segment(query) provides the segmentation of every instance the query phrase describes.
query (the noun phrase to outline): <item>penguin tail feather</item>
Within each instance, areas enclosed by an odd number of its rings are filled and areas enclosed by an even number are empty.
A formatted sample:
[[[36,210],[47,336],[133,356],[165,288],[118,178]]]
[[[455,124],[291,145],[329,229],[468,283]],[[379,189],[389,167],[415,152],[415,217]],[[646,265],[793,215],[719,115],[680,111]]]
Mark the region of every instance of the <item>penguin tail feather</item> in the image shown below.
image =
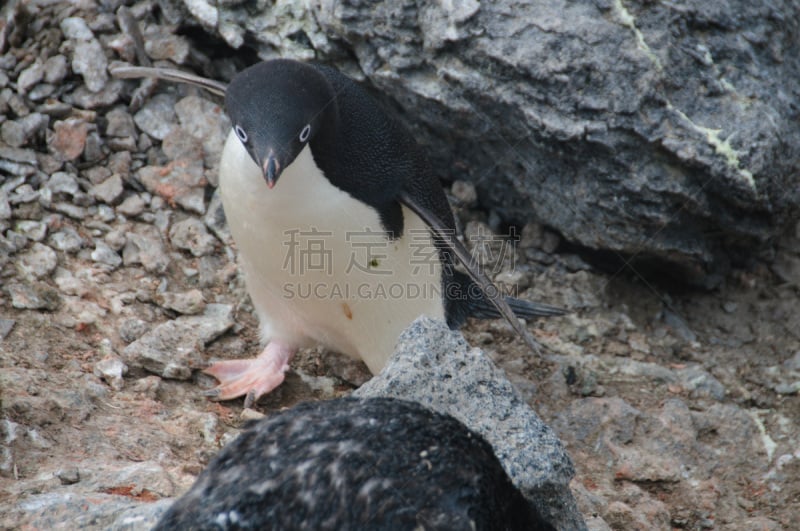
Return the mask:
[[[478,285],[468,276],[458,271],[452,271],[452,275],[447,280],[445,287],[446,295],[446,313],[450,328],[454,329],[459,327],[470,317],[481,319],[495,319],[503,317],[492,302],[483,293]],[[538,302],[533,302],[511,297],[504,297],[515,316],[528,320],[538,317],[549,317],[563,315],[569,313],[567,310],[554,306]]]
[[[528,301],[512,297],[506,297],[505,300],[516,316],[527,320],[539,317],[546,317],[559,316],[568,313],[568,310],[542,303]],[[483,319],[490,319],[499,318],[502,316],[491,303],[490,301],[484,299],[476,301],[470,301],[468,316]]]

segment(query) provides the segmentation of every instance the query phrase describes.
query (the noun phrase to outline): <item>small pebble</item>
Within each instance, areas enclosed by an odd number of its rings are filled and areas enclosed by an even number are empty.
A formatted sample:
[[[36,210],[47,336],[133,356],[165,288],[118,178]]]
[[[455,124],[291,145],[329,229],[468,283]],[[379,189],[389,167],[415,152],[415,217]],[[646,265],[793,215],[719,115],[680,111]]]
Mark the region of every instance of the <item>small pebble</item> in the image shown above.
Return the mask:
[[[106,83],[100,91],[95,92],[90,90],[85,86],[79,86],[71,95],[67,100],[72,104],[83,109],[93,109],[112,105],[118,101],[125,86],[122,80],[116,79],[112,79]]]
[[[9,247],[12,252],[16,252],[26,247],[28,243],[28,239],[20,233],[13,231],[6,231],[6,243]]]
[[[6,338],[13,328],[16,322],[15,320],[11,319],[0,318],[0,341]]]
[[[78,221],[83,221],[88,215],[87,209],[70,203],[62,202],[52,204],[52,210],[63,214]]]
[[[96,198],[98,200],[110,205],[115,204],[121,196],[123,192],[123,184],[121,176],[117,174],[114,174],[101,183],[94,186],[89,190],[89,194]]]
[[[76,44],[72,64],[72,68],[74,72],[83,76],[86,87],[92,92],[96,93],[103,89],[108,79],[107,69],[108,63],[105,53],[100,42],[93,38],[80,41]]]
[[[177,119],[174,108],[176,103],[175,98],[168,94],[158,94],[148,100],[142,108],[134,115],[133,120],[140,130],[144,132],[148,135],[159,140],[164,140],[173,128],[175,128]]]
[[[123,107],[117,107],[108,112],[105,116],[107,121],[106,132],[106,136],[122,137],[136,137],[136,128],[132,117]]]
[[[47,59],[44,64],[44,79],[47,83],[56,84],[62,82],[68,73],[68,65],[66,57],[62,55],[56,55]]]
[[[85,147],[89,128],[88,124],[82,119],[71,118],[69,119],[55,122],[54,127],[55,134],[48,145],[53,154],[65,161],[70,161],[76,159],[82,154]]]
[[[95,243],[95,248],[91,255],[92,260],[96,262],[108,265],[115,269],[122,264],[122,259],[117,252],[114,251],[109,245],[102,241],[98,240]]]
[[[734,302],[730,301],[727,301],[722,304],[723,309],[726,313],[731,314],[736,312],[738,308],[738,304]]]
[[[3,190],[0,190],[0,220],[6,220],[11,218],[12,212],[7,193]]]
[[[141,214],[144,210],[146,206],[146,203],[139,194],[133,194],[124,199],[116,208],[117,212],[129,217],[135,217]]]
[[[473,183],[467,181],[457,180],[453,182],[451,189],[451,193],[459,202],[462,206],[472,206],[476,204],[478,198],[476,189]]]
[[[76,177],[70,173],[62,172],[58,172],[53,174],[52,174],[46,185],[54,194],[63,193],[73,196],[79,191],[79,186]]]
[[[9,200],[12,205],[17,205],[23,203],[29,203],[35,201],[39,198],[39,192],[30,185],[28,184],[23,184],[15,189],[13,194],[9,196]]]
[[[57,88],[54,85],[46,83],[40,83],[30,90],[27,95],[28,99],[34,102],[39,102],[53,95]]]
[[[128,370],[128,366],[118,357],[114,355],[110,355],[95,364],[93,370],[93,374],[107,382],[114,390],[122,390],[124,383],[123,375],[127,374]]]
[[[21,255],[17,261],[17,266],[21,273],[27,277],[33,279],[39,279],[51,275],[58,264],[58,259],[54,250],[45,245],[37,242],[33,244],[32,248],[27,252]]]
[[[258,420],[264,418],[265,414],[251,408],[243,408],[240,414],[240,421],[247,421]]]
[[[170,240],[175,247],[189,251],[196,257],[203,256],[212,253],[215,248],[217,240],[208,232],[204,224],[199,220],[195,218],[187,218],[187,219],[174,224],[169,232]]]
[[[46,101],[37,107],[37,111],[57,119],[62,119],[68,117],[72,111],[72,106],[66,103],[56,100],[50,100]]]
[[[47,225],[41,221],[27,220],[22,220],[15,224],[15,231],[29,239],[40,243],[45,237],[47,233]]]
[[[131,343],[140,337],[150,329],[150,325],[146,322],[138,318],[129,318],[124,320],[119,324],[118,331],[120,337],[124,342]]]
[[[19,309],[41,309],[55,311],[61,303],[61,299],[58,292],[44,283],[40,282],[32,284],[11,283],[6,288],[11,298],[12,307]]]
[[[11,120],[4,122],[0,128],[0,135],[5,143],[13,147],[19,147],[28,142],[35,135],[46,128],[49,122],[49,118],[45,115],[40,113],[32,113],[18,120]]]
[[[104,240],[114,251],[120,251],[124,246],[127,240],[126,239],[124,231],[119,229],[115,229],[110,231],[105,235]]]
[[[44,64],[38,61],[36,61],[20,73],[17,79],[17,91],[20,93],[26,93],[35,85],[42,81],[45,71]]]
[[[98,204],[97,207],[97,211],[94,216],[103,226],[98,225],[98,227],[102,232],[106,232],[111,230],[109,226],[104,224],[110,222],[116,219],[116,215],[115,211],[111,206],[104,204]]]
[[[65,37],[77,40],[86,40],[93,39],[95,36],[83,18],[79,17],[69,17],[64,19],[60,23],[60,27]]]
[[[183,293],[173,293],[171,292],[159,293],[155,296],[154,300],[163,307],[183,314],[192,315],[200,313],[205,309],[206,303],[200,290],[194,289]]]
[[[154,273],[163,273],[169,265],[170,261],[160,237],[156,234],[152,235],[144,235],[133,232],[126,232],[127,243],[123,249],[123,263],[127,265],[139,263],[149,272]]]
[[[83,154],[83,160],[90,162],[98,162],[105,158],[105,154],[104,143],[96,131],[90,131],[87,136],[85,148]]]
[[[167,33],[154,37],[148,37],[145,41],[145,50],[152,60],[169,60],[177,64],[183,64],[186,60],[190,51],[189,41],[182,36]]]
[[[62,485],[70,485],[78,483],[80,480],[80,476],[79,472],[77,468],[68,468],[59,470],[56,474]]]
[[[48,244],[60,251],[71,253],[77,253],[87,242],[73,227],[65,227],[50,235],[48,239]]]

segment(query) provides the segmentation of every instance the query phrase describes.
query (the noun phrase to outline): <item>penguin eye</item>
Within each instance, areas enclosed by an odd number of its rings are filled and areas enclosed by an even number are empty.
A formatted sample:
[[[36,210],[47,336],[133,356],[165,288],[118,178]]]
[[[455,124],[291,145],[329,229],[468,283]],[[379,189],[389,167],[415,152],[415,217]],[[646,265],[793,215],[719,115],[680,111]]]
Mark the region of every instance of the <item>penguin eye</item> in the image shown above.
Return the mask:
[[[238,138],[245,144],[248,140],[248,136],[247,134],[241,126],[237,124],[234,128],[234,131]]]
[[[306,142],[310,136],[311,128],[310,124],[307,124],[301,131],[299,136],[299,140],[302,142]]]

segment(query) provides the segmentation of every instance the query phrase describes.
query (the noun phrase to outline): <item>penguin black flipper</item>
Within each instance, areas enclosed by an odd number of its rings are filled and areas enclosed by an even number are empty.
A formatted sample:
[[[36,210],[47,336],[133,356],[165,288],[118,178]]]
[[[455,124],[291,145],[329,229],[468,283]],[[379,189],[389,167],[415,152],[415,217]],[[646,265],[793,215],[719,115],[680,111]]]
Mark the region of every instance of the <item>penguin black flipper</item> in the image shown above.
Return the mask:
[[[526,328],[520,324],[514,312],[507,301],[500,293],[498,289],[483,271],[475,265],[470,253],[456,237],[454,230],[443,223],[440,218],[425,207],[409,193],[404,190],[399,193],[399,201],[419,216],[431,228],[436,243],[443,246],[448,250],[460,261],[479,288],[481,293],[496,308],[499,315],[506,319],[514,329],[534,352],[540,353],[540,348],[538,343]],[[468,290],[460,293],[466,302],[463,306],[468,310],[471,303],[470,298],[475,295]],[[450,300],[453,293],[448,293],[448,289],[452,289],[446,282],[444,287],[446,291],[445,296]],[[444,272],[452,279],[459,279],[455,271]],[[453,266],[448,264],[449,260],[444,260],[445,268]],[[469,316],[471,312],[467,311],[464,315]],[[461,286],[468,289],[468,285]]]

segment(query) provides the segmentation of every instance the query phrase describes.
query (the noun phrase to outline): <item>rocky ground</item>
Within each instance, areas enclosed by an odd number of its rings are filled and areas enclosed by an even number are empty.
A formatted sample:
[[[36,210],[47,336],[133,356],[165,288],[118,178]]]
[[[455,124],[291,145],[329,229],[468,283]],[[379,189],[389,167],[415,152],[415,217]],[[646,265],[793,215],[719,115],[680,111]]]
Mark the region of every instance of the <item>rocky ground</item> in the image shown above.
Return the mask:
[[[251,356],[259,350],[254,318],[245,293],[215,191],[217,159],[227,125],[217,101],[190,88],[111,79],[106,68],[115,61],[142,62],[134,37],[122,30],[132,19],[142,21],[143,47],[149,57],[224,78],[238,66],[212,54],[207,45],[154,20],[154,2],[138,2],[126,13],[107,11],[88,1],[68,2],[6,3],[0,34],[0,492],[0,529],[107,528],[109,522],[76,506],[87,492],[107,509],[148,503],[183,492],[213,454],[236,434],[243,419],[306,400],[345,395],[369,378],[364,366],[318,349],[300,353],[284,385],[246,412],[239,401],[215,403],[203,396],[214,380],[197,371],[212,359]],[[480,210],[472,186],[458,181],[449,187],[467,238],[504,285],[515,287],[520,295],[567,307],[571,315],[535,323],[531,328],[549,352],[542,358],[532,356],[503,322],[473,322],[463,331],[470,342],[487,350],[564,442],[577,466],[573,489],[585,516],[597,515],[613,529],[792,529],[800,519],[800,227],[789,227],[772,261],[732,273],[715,292],[686,291],[626,268],[612,274],[595,270],[543,226],[526,225],[511,253],[504,237],[509,231],[493,213]]]

